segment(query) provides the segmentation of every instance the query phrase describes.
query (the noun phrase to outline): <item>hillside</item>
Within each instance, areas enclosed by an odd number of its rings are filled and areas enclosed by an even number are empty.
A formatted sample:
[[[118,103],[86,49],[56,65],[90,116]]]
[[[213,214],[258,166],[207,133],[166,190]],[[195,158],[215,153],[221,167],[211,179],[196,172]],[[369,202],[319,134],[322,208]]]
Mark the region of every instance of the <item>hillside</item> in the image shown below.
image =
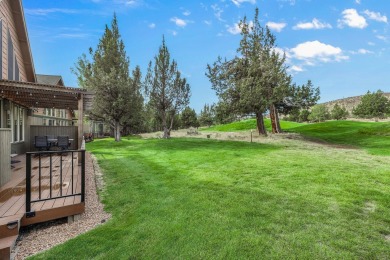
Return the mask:
[[[363,95],[359,96],[357,96],[340,99],[323,103],[324,104],[328,107],[329,110],[333,109],[333,108],[336,103],[340,105],[338,106],[343,106],[347,109],[349,113],[351,113],[353,108],[357,106],[360,102],[361,99]],[[386,96],[389,100],[390,98],[390,92],[388,92],[383,94]]]

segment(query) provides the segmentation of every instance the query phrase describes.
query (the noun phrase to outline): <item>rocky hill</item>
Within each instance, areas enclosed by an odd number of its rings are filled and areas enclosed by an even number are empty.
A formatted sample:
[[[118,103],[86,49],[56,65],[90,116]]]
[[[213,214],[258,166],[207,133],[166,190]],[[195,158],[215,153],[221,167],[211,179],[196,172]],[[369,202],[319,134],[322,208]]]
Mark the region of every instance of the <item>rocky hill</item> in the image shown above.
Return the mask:
[[[327,102],[324,103],[322,103],[326,105],[330,112],[333,108],[336,103],[340,106],[344,106],[348,111],[350,113],[351,113],[353,108],[357,106],[360,102],[363,95],[360,96],[350,97]],[[386,92],[388,93],[384,93],[384,94],[390,101],[390,92]]]

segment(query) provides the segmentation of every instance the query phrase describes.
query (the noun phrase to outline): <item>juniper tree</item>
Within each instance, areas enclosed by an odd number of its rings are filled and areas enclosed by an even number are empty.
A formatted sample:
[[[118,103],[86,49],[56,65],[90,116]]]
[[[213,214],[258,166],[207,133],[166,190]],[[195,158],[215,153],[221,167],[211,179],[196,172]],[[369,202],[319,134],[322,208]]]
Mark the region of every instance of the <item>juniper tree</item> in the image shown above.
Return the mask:
[[[374,119],[382,118],[386,117],[390,112],[390,100],[389,100],[384,96],[382,91],[378,90],[377,92],[370,93],[370,91],[369,91],[361,98],[361,102],[359,104],[356,108],[354,108],[352,113],[356,116],[363,118],[376,118]]]
[[[331,118],[337,120],[345,119],[347,118],[349,114],[348,112],[344,106],[342,107],[340,106],[336,103],[331,111]]]
[[[199,127],[199,124],[197,116],[195,110],[190,108],[191,107],[186,107],[182,112],[180,116],[180,124],[182,128],[197,127]]]
[[[276,50],[275,36],[271,32],[268,27],[261,27],[258,17],[258,9],[256,8],[253,24],[247,21],[246,17],[240,22],[241,36],[240,46],[237,50],[238,56],[231,60],[223,59],[220,56],[212,65],[208,65],[206,74],[209,78],[213,88],[216,92],[220,100],[229,106],[231,110],[244,114],[255,114],[257,121],[257,127],[260,134],[266,135],[263,114],[269,109],[273,132],[277,133],[280,132],[280,128],[276,105],[282,102],[284,97],[288,94],[288,90],[291,82],[291,78],[287,73],[285,64],[285,56],[279,54]]]
[[[126,54],[125,47],[120,35],[116,16],[115,13],[110,28],[106,25],[104,33],[99,42],[95,51],[91,47],[88,52],[92,58],[92,62],[88,60],[87,55],[83,54],[76,63],[76,68],[72,71],[77,75],[78,81],[80,86],[94,92],[94,99],[92,109],[89,113],[91,118],[100,120],[109,124],[114,130],[115,140],[120,142],[122,124],[127,121],[131,117],[136,118],[136,115],[140,113],[142,98],[140,92],[141,85],[139,80],[141,76],[139,66],[134,70],[133,77],[130,76],[129,69],[130,61]]]
[[[165,43],[165,40],[163,36],[162,44],[159,49],[158,53],[154,58],[154,63],[150,61],[144,84],[145,92],[148,96],[150,106],[154,108],[161,120],[164,133],[162,138],[169,138],[174,124],[175,115],[179,114],[189,103],[190,93],[190,87],[185,78],[182,78],[180,71],[178,69],[176,61],[171,59],[169,51]]]

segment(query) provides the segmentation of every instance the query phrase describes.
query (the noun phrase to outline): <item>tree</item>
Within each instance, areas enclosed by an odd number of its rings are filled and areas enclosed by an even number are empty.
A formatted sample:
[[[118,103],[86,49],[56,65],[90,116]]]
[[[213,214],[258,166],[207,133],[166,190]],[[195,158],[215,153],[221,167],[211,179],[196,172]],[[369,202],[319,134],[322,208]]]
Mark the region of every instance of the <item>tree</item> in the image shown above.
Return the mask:
[[[370,93],[370,91],[367,92],[361,99],[361,101],[359,105],[355,108],[354,108],[352,112],[355,116],[365,118],[385,118],[386,114],[390,113],[390,101],[384,96],[382,91],[378,90],[377,92]]]
[[[100,120],[106,122],[114,129],[115,138],[116,142],[121,140],[121,128],[124,123],[128,125],[135,122],[129,118],[135,119],[141,112],[140,103],[142,99],[140,92],[141,85],[140,83],[141,73],[138,65],[133,72],[133,77],[130,76],[129,69],[130,62],[128,57],[126,56],[125,47],[120,35],[116,16],[115,13],[110,28],[106,25],[105,31],[99,42],[95,51],[90,48],[89,53],[92,57],[92,61],[88,60],[86,55],[84,54],[79,58],[73,71],[77,75],[78,81],[80,86],[94,92],[94,99],[92,109],[89,113],[90,118]]]
[[[285,65],[285,55],[281,56],[276,50],[275,37],[271,32],[268,27],[264,28],[260,25],[258,17],[258,10],[256,7],[253,24],[246,21],[246,16],[239,24],[241,31],[241,37],[240,45],[237,51],[239,55],[232,60],[222,59],[220,56],[212,65],[208,65],[206,74],[209,78],[213,88],[216,92],[221,102],[231,110],[241,114],[256,114],[258,133],[266,135],[263,115],[268,108],[272,124],[272,128],[273,132],[277,133],[281,131],[279,123],[278,112],[276,108],[277,104],[282,103],[288,92],[291,81],[291,77],[287,73],[287,68]]]
[[[312,107],[310,115],[308,117],[309,120],[313,122],[322,122],[329,119],[330,117],[330,115],[327,108],[324,104],[319,104]]]
[[[347,111],[345,107],[341,107],[336,103],[331,111],[331,118],[337,120],[345,119],[349,116],[349,112]]]
[[[191,107],[186,107],[182,112],[180,117],[181,125],[182,128],[197,127],[199,127],[199,124],[197,116],[195,110],[190,108]]]
[[[210,127],[214,122],[214,106],[212,105],[205,104],[203,108],[200,113],[199,118],[199,122],[201,126],[206,126]]]
[[[190,93],[190,87],[185,78],[182,78],[180,72],[177,67],[177,64],[175,60],[171,60],[169,51],[165,43],[165,40],[163,36],[162,44],[159,49],[159,53],[154,58],[154,64],[150,61],[144,84],[145,92],[149,97],[149,103],[155,110],[161,120],[164,133],[163,138],[170,138],[170,133],[173,127],[175,115],[179,114],[189,103]]]

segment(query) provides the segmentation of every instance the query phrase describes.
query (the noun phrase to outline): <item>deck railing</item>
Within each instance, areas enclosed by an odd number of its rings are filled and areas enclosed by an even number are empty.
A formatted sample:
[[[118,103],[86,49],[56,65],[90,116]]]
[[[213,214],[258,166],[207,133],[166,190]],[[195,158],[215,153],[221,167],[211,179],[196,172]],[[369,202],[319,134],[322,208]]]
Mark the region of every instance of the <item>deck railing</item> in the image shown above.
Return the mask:
[[[83,203],[85,199],[85,149],[79,150],[52,151],[30,152],[26,152],[26,217],[32,217],[34,212],[31,211],[33,203],[43,202],[63,198],[80,196]],[[81,178],[80,182],[81,189],[76,187],[79,176],[77,171],[80,169]],[[63,192],[65,174],[68,181],[66,185],[68,188],[66,192]],[[71,162],[68,161],[67,167],[63,165],[64,158],[69,158],[70,155]],[[59,175],[54,173],[54,168],[59,168]],[[34,187],[32,187],[32,178],[37,176],[34,180]],[[34,166],[33,168],[32,159],[34,159]],[[45,162],[43,167],[42,163],[43,159]],[[34,177],[32,174],[34,168]],[[47,167],[49,171],[47,173]],[[53,191],[58,189],[59,191]]]

